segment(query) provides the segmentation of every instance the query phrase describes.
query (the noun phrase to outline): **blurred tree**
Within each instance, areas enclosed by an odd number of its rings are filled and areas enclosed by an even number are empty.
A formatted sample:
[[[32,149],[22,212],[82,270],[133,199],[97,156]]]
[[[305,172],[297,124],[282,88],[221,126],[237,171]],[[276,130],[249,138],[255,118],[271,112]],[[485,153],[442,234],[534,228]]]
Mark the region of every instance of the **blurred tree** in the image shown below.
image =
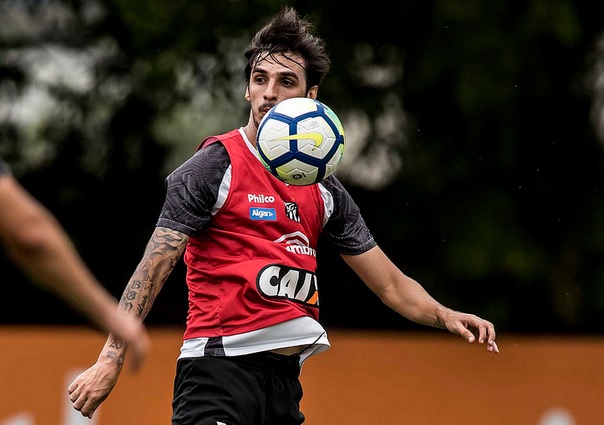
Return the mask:
[[[388,2],[380,0],[369,7],[351,7],[348,2],[307,0],[289,2],[314,22],[332,52],[332,69],[319,96],[342,116],[348,137],[344,163],[338,173],[357,200],[378,241],[404,271],[420,280],[442,303],[491,318],[501,330],[520,332],[601,332],[604,307],[604,227],[598,222],[604,210],[602,148],[592,124],[594,84],[597,79],[597,44],[602,31],[599,7],[565,0],[534,0],[512,5],[504,1],[459,0]],[[267,0],[223,2],[100,0],[30,2],[16,0],[0,3],[0,150],[26,185],[60,217],[95,272],[118,297],[142,253],[163,202],[163,177],[192,153],[202,137],[246,122],[242,52],[253,33],[285,3]],[[415,327],[382,306],[328,248],[319,254],[323,320],[328,327]],[[27,302],[27,308],[16,314],[0,313],[0,322],[71,323],[79,320],[66,311],[64,317],[44,317],[42,305],[54,301],[33,294],[8,264],[1,263],[5,297]],[[181,268],[169,280],[148,319],[149,323],[182,325],[186,312],[186,294]]]

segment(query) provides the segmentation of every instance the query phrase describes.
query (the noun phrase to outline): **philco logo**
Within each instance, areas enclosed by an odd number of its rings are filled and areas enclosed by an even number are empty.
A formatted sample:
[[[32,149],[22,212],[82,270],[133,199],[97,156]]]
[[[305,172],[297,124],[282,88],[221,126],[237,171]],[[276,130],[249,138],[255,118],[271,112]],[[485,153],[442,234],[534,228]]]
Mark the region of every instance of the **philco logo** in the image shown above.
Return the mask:
[[[319,302],[318,295],[317,278],[315,274],[307,270],[299,269],[281,265],[270,265],[261,269],[257,277],[257,288],[262,295],[270,299],[285,299],[301,303],[311,307],[319,307]]]
[[[249,211],[250,211],[250,219],[255,220],[263,220],[274,221],[277,219],[276,212],[274,208],[267,208],[251,207]]]
[[[258,194],[249,194],[247,195],[248,199],[248,202],[252,203],[261,204],[267,204],[274,203],[275,201],[275,197],[270,195]]]

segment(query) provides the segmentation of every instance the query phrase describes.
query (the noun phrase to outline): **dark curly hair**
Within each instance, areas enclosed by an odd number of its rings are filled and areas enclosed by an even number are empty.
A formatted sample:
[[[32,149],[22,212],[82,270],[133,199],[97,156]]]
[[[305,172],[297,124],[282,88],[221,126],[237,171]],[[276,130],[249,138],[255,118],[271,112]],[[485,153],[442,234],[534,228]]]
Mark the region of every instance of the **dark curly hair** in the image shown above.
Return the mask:
[[[326,46],[324,40],[314,34],[314,27],[307,19],[302,19],[292,7],[285,6],[272,20],[258,31],[249,44],[245,52],[247,63],[245,69],[246,82],[249,84],[253,67],[259,59],[269,56],[274,59],[276,54],[295,54],[303,58],[306,63],[300,64],[305,71],[307,88],[321,84],[330,67],[330,59],[326,51]]]

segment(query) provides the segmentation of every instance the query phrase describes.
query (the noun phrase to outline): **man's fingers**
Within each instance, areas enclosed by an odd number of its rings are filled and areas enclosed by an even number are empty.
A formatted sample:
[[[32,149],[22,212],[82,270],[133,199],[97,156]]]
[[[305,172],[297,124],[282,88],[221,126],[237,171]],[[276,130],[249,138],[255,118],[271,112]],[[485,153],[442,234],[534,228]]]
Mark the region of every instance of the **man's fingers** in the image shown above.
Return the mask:
[[[499,353],[500,352],[497,344],[495,341],[496,340],[490,340],[488,343],[488,350],[495,353]]]
[[[81,413],[85,417],[91,419],[98,406],[94,406],[94,404],[89,400],[85,400],[77,399],[73,404],[73,408]]]

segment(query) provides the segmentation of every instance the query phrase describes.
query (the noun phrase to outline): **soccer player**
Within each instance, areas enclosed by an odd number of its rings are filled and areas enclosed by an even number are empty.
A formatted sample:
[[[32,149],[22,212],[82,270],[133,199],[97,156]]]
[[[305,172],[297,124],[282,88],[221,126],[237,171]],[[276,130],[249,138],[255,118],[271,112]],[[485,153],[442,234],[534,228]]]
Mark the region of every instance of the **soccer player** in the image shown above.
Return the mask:
[[[331,64],[323,40],[314,34],[312,25],[292,8],[284,7],[272,20],[255,34],[246,51],[246,86],[244,95],[250,106],[249,120],[245,126],[203,140],[196,153],[167,177],[165,202],[142,258],[125,288],[131,314],[144,318],[182,253],[187,267],[186,280],[189,292],[189,310],[175,377],[172,410],[172,425],[301,425],[305,418],[300,409],[302,390],[299,378],[302,362],[330,347],[328,335],[319,321],[315,249],[320,235],[326,237],[365,284],[390,308],[412,321],[447,330],[464,338],[467,342],[484,344],[488,352],[499,353],[494,325],[480,317],[447,308],[431,297],[420,284],[397,268],[379,247],[366,225],[356,204],[336,177],[332,175],[320,183],[308,186],[288,186],[266,171],[258,158],[255,144],[259,121],[274,104],[285,99],[302,96],[317,98],[319,87]],[[110,336],[96,363],[77,377],[68,388],[73,407],[89,418],[116,385],[125,348],[116,346]],[[254,220],[253,211],[259,208],[271,209],[270,219]],[[292,250],[290,244],[307,241],[309,250]],[[338,281],[321,283],[328,285],[343,285]]]
[[[138,369],[147,355],[150,341],[147,332],[138,318],[125,314],[118,306],[117,302],[92,274],[79,255],[65,231],[53,214],[33,197],[15,178],[6,163],[0,157],[0,239],[12,260],[36,283],[60,297],[69,305],[103,330],[111,333],[129,347],[133,352],[132,365],[134,370]]]

